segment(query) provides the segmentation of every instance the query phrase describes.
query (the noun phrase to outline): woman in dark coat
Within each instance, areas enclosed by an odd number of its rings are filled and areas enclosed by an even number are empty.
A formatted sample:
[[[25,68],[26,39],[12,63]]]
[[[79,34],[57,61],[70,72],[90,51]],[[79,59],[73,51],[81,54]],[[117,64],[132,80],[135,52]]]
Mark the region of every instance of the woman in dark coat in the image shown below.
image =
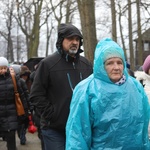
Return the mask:
[[[2,133],[6,140],[7,144],[7,150],[16,150],[16,139],[15,137],[16,131],[18,127],[18,119],[22,119],[24,118],[23,116],[19,118],[18,117],[15,104],[14,86],[12,80],[12,79],[8,66],[8,62],[6,58],[2,57],[0,57],[0,133]],[[24,94],[22,89],[20,83],[19,79],[16,78],[17,85],[18,91],[20,95],[22,101],[24,101]],[[26,106],[24,106],[26,113]],[[22,103],[25,105],[25,102]]]

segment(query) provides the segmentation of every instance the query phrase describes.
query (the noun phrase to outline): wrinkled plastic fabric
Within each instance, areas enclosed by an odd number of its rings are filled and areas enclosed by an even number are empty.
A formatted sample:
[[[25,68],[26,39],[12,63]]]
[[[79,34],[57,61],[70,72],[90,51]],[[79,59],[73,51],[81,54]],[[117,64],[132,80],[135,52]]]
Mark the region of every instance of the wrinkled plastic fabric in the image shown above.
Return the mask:
[[[86,79],[80,82],[76,87],[74,91],[73,96],[70,107],[70,112],[66,128],[66,150],[150,150],[150,142],[148,138],[148,125],[150,113],[149,111],[150,107],[148,103],[148,99],[142,87],[139,82],[135,79],[129,76],[126,69],[125,61],[123,51],[117,44],[110,39],[104,39],[98,43],[95,53],[94,64],[94,73]],[[121,85],[116,85],[110,81],[104,68],[104,63],[103,63],[106,52],[112,51],[111,50],[119,52],[122,56],[124,63],[124,74],[126,78],[126,82]]]

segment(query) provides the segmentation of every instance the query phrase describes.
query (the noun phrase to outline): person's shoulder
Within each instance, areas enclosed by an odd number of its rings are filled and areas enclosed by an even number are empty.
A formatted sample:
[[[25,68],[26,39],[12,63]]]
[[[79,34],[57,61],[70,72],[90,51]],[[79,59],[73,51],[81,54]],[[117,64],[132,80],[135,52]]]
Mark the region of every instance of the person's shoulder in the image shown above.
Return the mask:
[[[60,60],[61,58],[60,54],[57,52],[55,52],[51,54],[46,57],[40,61],[40,64],[47,64],[48,66],[52,66]]]
[[[81,56],[80,54],[80,60],[83,61],[89,62],[89,61],[85,56]]]
[[[57,58],[60,58],[60,56],[58,52],[55,52],[49,55],[40,61],[43,62],[54,60]]]
[[[17,84],[21,85],[21,86],[26,84],[25,80],[22,78],[21,79],[19,75],[14,76],[16,77],[16,80]]]
[[[19,82],[25,83],[25,80],[23,78],[19,78],[17,79],[21,81]]]
[[[91,66],[92,66],[92,64],[86,57],[82,56],[80,56],[80,61],[82,61],[82,62]]]

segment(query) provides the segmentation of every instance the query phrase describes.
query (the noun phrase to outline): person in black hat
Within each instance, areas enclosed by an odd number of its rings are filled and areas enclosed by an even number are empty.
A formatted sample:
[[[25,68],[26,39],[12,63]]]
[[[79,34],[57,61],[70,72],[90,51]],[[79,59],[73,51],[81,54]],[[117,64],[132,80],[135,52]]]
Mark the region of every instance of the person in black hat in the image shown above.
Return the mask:
[[[65,128],[69,113],[69,108],[73,90],[78,83],[82,80],[88,77],[92,72],[92,64],[84,57],[79,54],[84,51],[81,48],[83,37],[81,33],[78,28],[71,24],[60,24],[58,31],[58,38],[56,43],[57,51],[40,61],[40,62],[36,71],[34,81],[32,85],[30,95],[30,99],[37,109],[41,116],[40,120],[45,150],[64,150],[65,148],[66,135],[65,134]]]

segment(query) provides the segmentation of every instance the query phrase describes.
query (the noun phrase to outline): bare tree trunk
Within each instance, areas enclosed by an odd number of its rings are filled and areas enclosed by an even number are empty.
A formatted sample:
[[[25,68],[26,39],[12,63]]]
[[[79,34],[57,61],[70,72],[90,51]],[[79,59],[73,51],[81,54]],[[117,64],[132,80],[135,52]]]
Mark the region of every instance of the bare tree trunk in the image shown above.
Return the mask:
[[[46,42],[46,55],[44,56],[48,56],[49,49],[49,45],[50,39],[52,33],[53,27],[50,29],[49,30],[48,22],[46,22],[47,27],[47,31]],[[51,25],[52,27],[52,24]]]
[[[140,6],[140,0],[136,0],[137,10],[137,20],[138,30],[137,28],[138,36],[138,43],[137,41],[138,47],[137,46],[138,49],[138,65],[142,65],[143,63],[143,53],[142,42],[141,27],[141,21]]]
[[[23,33],[24,33],[26,37],[27,49],[28,47],[27,54],[28,54],[27,59],[33,57],[37,57],[38,55],[39,38],[40,34],[40,27],[41,29],[40,22],[40,18],[41,12],[43,1],[44,0],[42,0],[35,2],[34,1],[30,4],[30,8],[32,6],[34,7],[34,14],[31,14],[31,13],[30,9],[28,9],[26,5],[26,1],[22,1],[19,3],[18,1],[18,16],[17,21]],[[30,26],[30,21],[33,21],[32,29]],[[27,12],[21,14],[20,12],[25,12],[23,11]],[[31,15],[33,18],[33,20],[31,20]],[[19,12],[20,8],[22,10]],[[31,28],[31,32],[30,30]],[[23,20],[25,21],[22,21]]]
[[[121,38],[122,43],[124,52],[125,54],[126,59],[127,58],[127,54],[126,50],[125,43],[123,36],[123,31],[122,30],[123,28],[121,22],[122,14],[121,10],[121,6],[119,5],[118,4],[119,10],[119,26]]]
[[[10,5],[8,2],[9,13],[8,14],[7,27],[8,31],[7,38],[8,42],[7,49],[7,60],[8,58],[9,62],[13,62],[14,61],[13,50],[13,44],[11,36],[12,23],[13,17],[13,11],[14,7],[12,3]]]
[[[28,58],[30,58],[34,56],[35,57],[39,56],[38,55],[39,38],[40,34],[40,18],[42,6],[43,0],[42,0],[36,5],[35,3],[35,11],[36,9],[34,17],[34,22],[32,30],[32,34],[30,35],[29,48],[29,53]]]
[[[111,10],[112,24],[112,39],[117,42],[117,37],[116,24],[116,15],[115,2],[114,0],[111,0]]]
[[[7,58],[9,61],[10,62],[14,62],[13,49],[13,43],[11,37],[11,31],[9,31],[8,35],[8,39],[7,52]]]
[[[131,11],[132,13],[131,9],[132,11],[131,6],[131,0],[128,0],[128,23],[129,37],[129,44],[130,58],[130,66],[133,71],[134,69],[135,64],[134,60],[134,56],[133,43],[132,28],[132,15]]]
[[[76,3],[72,0],[67,0],[66,9],[66,21],[64,22],[69,23],[73,22],[72,21],[72,19],[73,13],[76,8],[77,7],[71,7],[75,5],[73,4]]]
[[[78,6],[79,11],[81,20],[82,31],[84,39],[83,46],[84,44],[84,48],[85,58],[86,56],[89,60],[89,61],[93,62],[94,57],[94,53],[95,47],[97,43],[96,34],[95,15],[95,4],[94,0],[77,0]]]

